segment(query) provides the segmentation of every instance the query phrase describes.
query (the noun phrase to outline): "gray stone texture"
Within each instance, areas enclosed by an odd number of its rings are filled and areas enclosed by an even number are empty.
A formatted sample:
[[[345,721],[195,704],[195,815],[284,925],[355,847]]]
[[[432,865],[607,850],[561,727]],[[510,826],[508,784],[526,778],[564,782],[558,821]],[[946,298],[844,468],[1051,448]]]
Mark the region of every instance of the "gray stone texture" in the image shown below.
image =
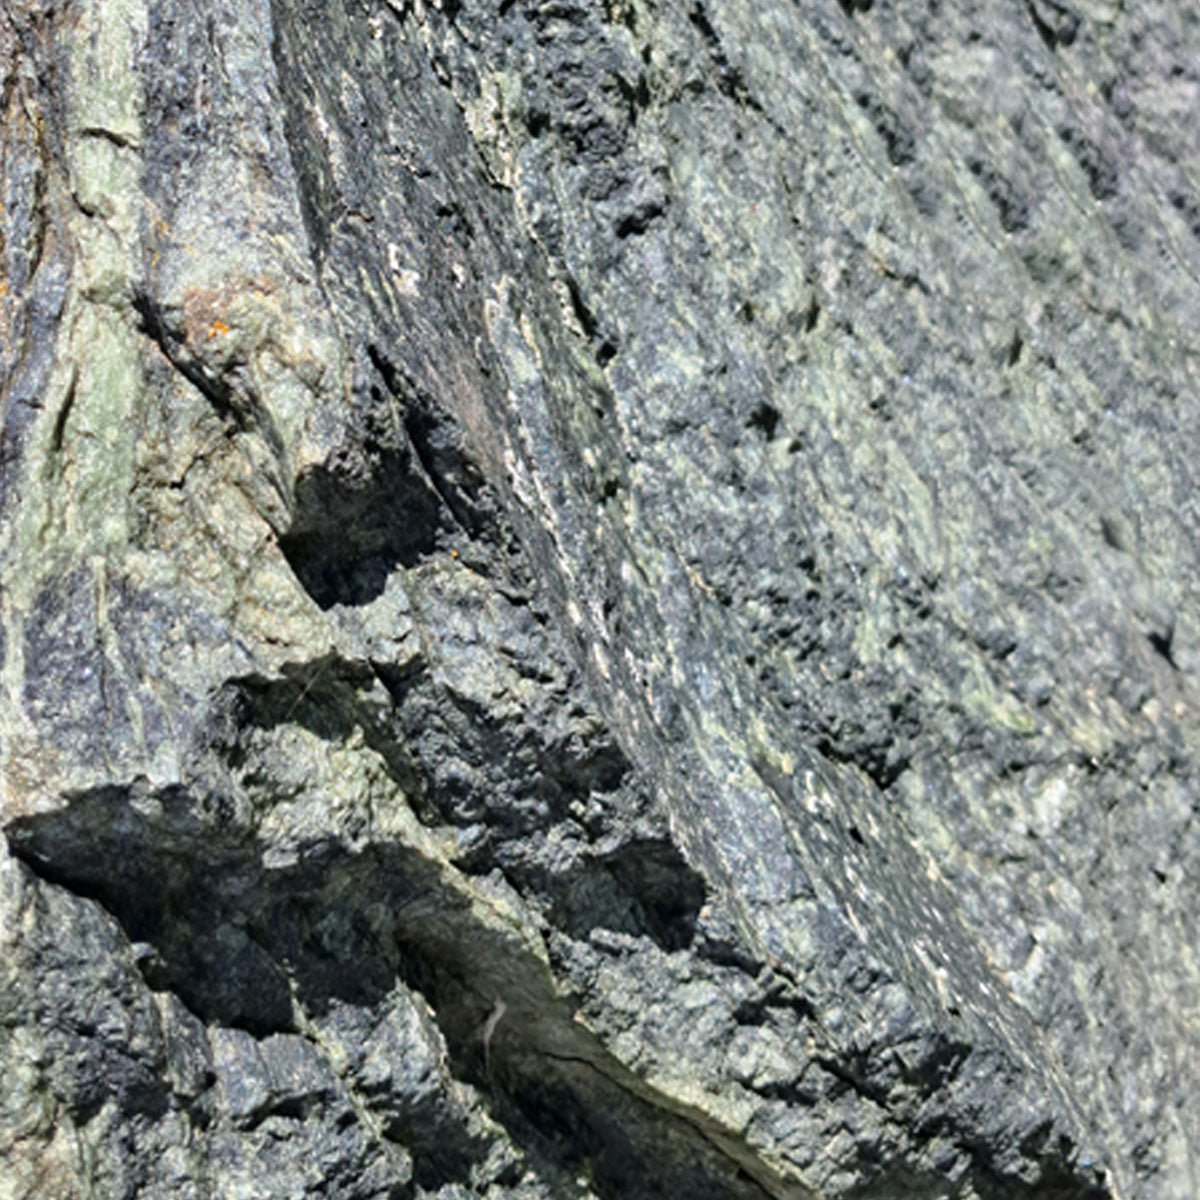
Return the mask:
[[[1200,429],[1200,12],[1169,0],[439,0],[4,0],[0,39],[0,1197],[696,1200],[1190,1200],[1200,1193],[1200,791],[1200,516],[1195,481]]]

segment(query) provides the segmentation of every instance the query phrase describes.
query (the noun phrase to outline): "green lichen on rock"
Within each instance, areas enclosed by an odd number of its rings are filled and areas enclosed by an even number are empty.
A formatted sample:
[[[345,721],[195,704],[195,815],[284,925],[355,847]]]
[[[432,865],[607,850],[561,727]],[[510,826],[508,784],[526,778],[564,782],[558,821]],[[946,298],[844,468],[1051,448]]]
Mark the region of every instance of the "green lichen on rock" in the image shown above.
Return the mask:
[[[1196,1060],[1197,514],[1192,500],[1200,257],[1197,25],[1177,6],[848,4],[324,1],[11,0],[0,26],[0,770],[0,1196],[620,1197],[1181,1197],[1196,1193]]]

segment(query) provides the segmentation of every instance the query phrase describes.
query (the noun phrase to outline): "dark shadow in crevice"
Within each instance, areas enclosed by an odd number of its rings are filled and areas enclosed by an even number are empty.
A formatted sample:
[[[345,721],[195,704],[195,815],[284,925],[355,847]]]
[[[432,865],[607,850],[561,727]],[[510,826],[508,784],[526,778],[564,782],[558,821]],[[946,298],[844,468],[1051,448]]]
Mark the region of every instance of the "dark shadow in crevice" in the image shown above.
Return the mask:
[[[280,548],[304,589],[325,610],[337,604],[357,606],[369,603],[384,592],[388,578],[397,567],[411,567],[433,553],[448,522],[439,497],[415,465],[409,449],[385,447],[369,444],[348,450],[302,472],[294,487],[294,516],[288,532],[280,538]]]
[[[496,1114],[517,1139],[543,1159],[555,1163],[566,1175],[565,1182],[583,1178],[601,1200],[669,1200],[683,1196],[699,1200],[765,1200],[770,1193],[739,1166],[739,1155],[717,1147],[719,1135],[711,1139],[701,1129],[707,1123],[699,1113],[690,1118],[665,1110],[620,1083],[589,1055],[528,1055],[506,1047],[497,1057],[490,1083]]]
[[[1180,670],[1173,654],[1173,640],[1174,630],[1172,626],[1163,632],[1153,631],[1146,634],[1147,640],[1153,650],[1175,670]]]
[[[143,958],[143,971],[151,988],[174,991],[197,1016],[262,1036],[275,1032],[292,1032],[292,1002],[285,975],[247,922],[239,901],[260,885],[261,867],[252,843],[234,834],[226,843],[212,837],[211,821],[222,819],[219,798],[197,798],[181,788],[122,787],[114,785],[72,795],[63,811],[14,821],[7,831],[11,851],[41,877],[102,904],[116,918],[132,942],[152,945],[156,953]]]
[[[482,1090],[494,1115],[540,1170],[565,1184],[581,1169],[593,1174],[597,1193],[608,1200],[651,1200],[680,1195],[765,1200],[766,1193],[742,1174],[735,1159],[701,1130],[699,1120],[669,1113],[638,1095],[639,1084],[578,1025],[543,964],[506,923],[481,919],[477,905],[448,879],[443,865],[402,841],[380,841],[359,854],[322,834],[290,865],[269,867],[266,844],[211,810],[212,800],[177,790],[109,787],[75,795],[64,810],[14,822],[9,831],[13,849],[40,877],[98,901],[115,916],[131,941],[152,943],[150,987],[172,992],[204,1023],[245,1029],[257,1038],[296,1030],[293,999],[316,1021],[344,1006],[382,1012],[400,980],[428,1001],[449,1050],[450,1077],[468,1078]],[[450,1148],[441,1158],[426,1156],[424,1181],[430,1186],[467,1178],[472,1148]],[[424,1136],[423,1153],[436,1145],[427,1127],[391,1130],[406,1145]],[[464,1134],[449,1102],[442,1117],[446,1142]],[[485,1047],[484,1031],[499,1002],[501,1014]]]
[[[509,866],[506,875],[520,891],[546,897],[550,922],[576,940],[585,940],[597,928],[635,938],[646,937],[667,953],[688,948],[694,941],[700,912],[708,896],[703,878],[687,864],[677,848],[667,840],[631,840],[624,842],[610,854],[583,857],[569,868],[549,875],[538,864]],[[488,863],[480,863],[473,873],[486,874]]]
[[[767,401],[762,400],[754,407],[746,421],[746,426],[759,432],[764,440],[769,441],[775,437],[782,418],[780,411]]]
[[[492,1115],[544,1176],[566,1183],[584,1173],[602,1200],[650,1200],[678,1196],[763,1200],[783,1184],[752,1149],[703,1114],[656,1093],[612,1057],[575,1019],[544,963],[511,923],[487,916],[440,862],[406,841],[381,839],[359,853],[322,833],[284,865],[270,866],[270,850],[220,797],[140,785],[101,788],[73,795],[63,810],[13,820],[6,831],[14,853],[42,878],[99,901],[117,918],[131,941],[152,943],[147,980],[155,990],[174,992],[203,1022],[246,1029],[256,1037],[295,1031],[293,1000],[314,1020],[348,1007],[379,1013],[391,1002],[398,980],[428,1001],[449,1052],[445,1089],[455,1077],[478,1086]],[[1033,1185],[996,1175],[988,1153],[974,1153],[969,1177],[981,1196],[1102,1197],[1070,1167],[1072,1147],[1049,1129],[1029,1135],[1047,1142],[1022,1147],[1042,1167]],[[465,1179],[471,1154],[460,1150],[426,1162],[428,1186]],[[910,1169],[900,1161],[854,1193],[865,1197],[891,1195]],[[864,1078],[842,1059],[823,1063],[856,1092],[865,1089]],[[462,1123],[449,1111],[445,1137],[461,1137]],[[395,1138],[410,1145],[409,1130],[396,1128]],[[928,1086],[942,1086],[935,1068]]]
[[[409,376],[377,345],[368,342],[365,352],[372,366],[399,409],[405,434],[422,471],[452,521],[466,537],[499,543],[495,499],[483,475],[468,453],[461,430],[451,415],[432,397],[423,392]]]
[[[707,898],[703,877],[688,865],[677,847],[668,840],[631,842],[609,859],[605,864],[619,888],[637,901],[644,931],[663,949],[669,952],[687,948],[694,940],[698,918]]]
[[[284,680],[250,676],[231,682],[215,700],[205,734],[207,742],[232,768],[241,770],[251,749],[244,730],[268,730],[292,722],[329,743],[343,742],[357,728],[368,746],[377,753],[420,821],[430,827],[454,824],[451,808],[442,803],[435,768],[412,753],[401,708],[416,690],[433,686],[421,663],[413,664],[402,674],[377,664],[349,662],[332,655],[313,662],[284,667]],[[700,911],[707,898],[705,883],[668,838],[624,838],[612,852],[583,858],[574,869],[550,875],[532,865],[526,871],[507,860],[506,849],[514,848],[520,861],[522,844],[537,831],[511,821],[511,814],[484,806],[489,835],[469,861],[459,860],[457,866],[473,875],[488,874],[499,866],[526,892],[547,900],[552,921],[573,937],[585,937],[596,926],[636,937],[647,936],[667,953],[688,947],[693,941]],[[614,791],[624,785],[630,765],[615,745],[601,744],[583,758],[549,754],[538,757],[543,787],[561,797],[554,810],[563,813],[567,797]],[[457,745],[469,765],[485,775],[485,764],[511,761],[514,774],[526,770],[501,729],[492,729],[480,715],[479,741],[463,734]],[[388,704],[365,695],[378,679],[388,689]],[[593,833],[598,839],[613,831],[607,824]],[[418,702],[415,720],[422,720],[427,704]]]

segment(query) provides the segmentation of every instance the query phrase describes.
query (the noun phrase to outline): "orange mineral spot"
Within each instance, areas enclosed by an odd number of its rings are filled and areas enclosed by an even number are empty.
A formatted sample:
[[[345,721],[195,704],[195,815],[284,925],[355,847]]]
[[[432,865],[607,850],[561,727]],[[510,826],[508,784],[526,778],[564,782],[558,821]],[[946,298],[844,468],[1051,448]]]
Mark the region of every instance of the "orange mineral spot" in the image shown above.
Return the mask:
[[[230,328],[226,323],[220,320],[214,320],[211,325],[208,335],[209,340],[220,335],[228,333]]]

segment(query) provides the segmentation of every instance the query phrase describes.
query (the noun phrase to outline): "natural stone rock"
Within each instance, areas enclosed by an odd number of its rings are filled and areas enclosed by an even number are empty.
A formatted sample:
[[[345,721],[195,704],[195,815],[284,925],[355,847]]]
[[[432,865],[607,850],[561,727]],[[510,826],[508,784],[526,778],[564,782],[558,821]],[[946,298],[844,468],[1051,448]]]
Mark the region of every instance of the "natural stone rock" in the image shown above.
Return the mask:
[[[682,0],[7,0],[0,42],[0,1197],[917,1197],[1180,1200],[1200,1192],[1197,941],[1200,513],[1194,500],[1200,312],[1200,23],[1177,4]]]

